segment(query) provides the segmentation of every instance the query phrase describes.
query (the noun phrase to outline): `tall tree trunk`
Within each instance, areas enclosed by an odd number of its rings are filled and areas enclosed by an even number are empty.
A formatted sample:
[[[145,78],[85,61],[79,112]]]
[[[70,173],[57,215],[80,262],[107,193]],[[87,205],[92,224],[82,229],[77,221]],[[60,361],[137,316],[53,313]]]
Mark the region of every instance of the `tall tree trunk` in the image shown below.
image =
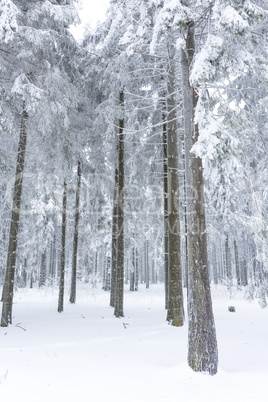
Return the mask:
[[[188,249],[188,239],[187,234],[188,230],[187,219],[187,205],[186,186],[186,181],[185,162],[185,151],[183,154],[184,175],[183,176],[184,196],[184,226],[185,246],[185,283],[187,290],[187,296],[188,294]]]
[[[216,335],[212,305],[207,257],[207,243],[204,198],[203,178],[202,171],[202,162],[200,158],[194,156],[191,152],[192,147],[198,139],[199,134],[198,125],[194,123],[194,114],[198,96],[194,88],[190,85],[189,78],[190,67],[192,63],[195,51],[194,28],[194,22],[189,22],[187,28],[186,49],[182,51],[182,75],[184,103],[185,145],[187,197],[188,237],[189,262],[188,271],[188,314],[189,318],[188,335],[188,364],[195,371],[207,372],[212,375],[216,374],[218,363],[218,355]]]
[[[232,285],[232,276],[231,257],[231,252],[229,244],[229,238],[228,233],[225,233],[225,258],[226,270],[227,284],[227,288],[231,295]]]
[[[182,279],[181,257],[180,246],[180,231],[179,208],[179,187],[178,164],[178,134],[176,108],[177,106],[176,98],[175,79],[174,50],[169,42],[168,45],[168,61],[167,84],[167,145],[167,158],[168,180],[168,218],[169,240],[169,301],[168,306],[167,319],[174,326],[182,326],[184,322],[183,292]]]
[[[219,265],[217,259],[217,252],[216,245],[213,245],[213,251],[212,256],[213,260],[213,276],[214,284],[217,285],[218,285],[219,281],[218,276],[219,276],[218,265]]]
[[[23,175],[25,163],[25,159],[27,136],[26,125],[28,118],[28,114],[26,110],[23,110],[21,120],[20,135],[17,158],[14,189],[13,196],[11,219],[8,250],[7,263],[2,299],[3,303],[2,307],[1,326],[6,327],[9,323],[12,324],[12,310],[14,290],[15,269],[16,263],[17,251],[18,237],[20,218],[20,214],[23,180]]]
[[[77,185],[76,192],[75,213],[74,238],[73,241],[73,251],[72,272],[71,285],[70,300],[69,298],[70,303],[75,303],[76,301],[76,292],[77,270],[77,259],[78,241],[78,237],[79,215],[80,194],[81,186],[81,163],[79,159],[78,163],[77,172]]]
[[[39,278],[39,287],[41,287],[45,286],[47,278],[47,250],[44,250],[41,256],[41,266]]]
[[[130,286],[129,290],[132,291],[134,291],[135,277],[135,248],[133,245],[132,254],[132,259],[130,275]]]
[[[149,258],[149,243],[147,239],[145,242],[145,277],[146,289],[149,289],[150,275]]]
[[[54,234],[53,239],[51,243],[50,261],[50,279],[51,285],[53,285],[56,274],[56,234]]]
[[[139,273],[139,258],[138,249],[136,249],[136,253],[135,266],[135,291],[138,291]]]
[[[117,259],[116,286],[116,293],[114,311],[114,315],[117,317],[124,317],[123,307],[124,285],[124,119],[123,115],[119,121],[119,132],[118,171],[118,222]],[[124,93],[122,90],[120,93],[120,103],[122,115],[124,112]]]
[[[117,280],[116,281],[117,267],[117,262],[118,240],[118,200],[119,196],[118,181],[118,145],[117,143],[116,150],[115,173],[114,189],[113,204],[112,230],[112,246],[111,279],[110,302],[110,306],[115,307],[116,290],[116,286]]]
[[[163,169],[164,177],[163,181],[164,201],[164,262],[165,270],[164,268],[165,276],[165,308],[168,309],[169,293],[169,248],[168,250],[169,245],[169,241],[168,210],[168,180],[167,149],[167,132],[166,113],[163,112],[163,118],[162,116],[163,124]]]
[[[240,267],[239,263],[238,248],[236,240],[234,238],[234,247],[235,263],[236,274],[237,284],[237,288],[240,289],[241,285]]]
[[[63,310],[64,298],[64,292],[65,270],[65,260],[66,232],[66,222],[67,194],[67,184],[65,179],[64,182],[63,196],[62,217],[62,224],[61,245],[61,249],[60,270],[59,289],[58,308],[58,312],[62,312]]]

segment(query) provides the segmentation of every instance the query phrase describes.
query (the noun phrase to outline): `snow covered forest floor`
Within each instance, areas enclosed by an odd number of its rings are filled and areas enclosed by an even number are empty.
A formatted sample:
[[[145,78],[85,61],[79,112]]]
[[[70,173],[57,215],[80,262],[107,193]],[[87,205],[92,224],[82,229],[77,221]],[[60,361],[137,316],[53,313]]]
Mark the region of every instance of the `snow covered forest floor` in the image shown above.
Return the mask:
[[[59,401],[126,402],[176,402],[180,401],[233,402],[267,402],[268,354],[268,310],[260,307],[257,302],[249,302],[244,299],[243,292],[233,291],[232,300],[224,286],[213,287],[212,292],[219,350],[219,372],[215,377],[193,372],[187,365],[187,324],[182,328],[173,327],[167,324],[164,306],[164,285],[153,285],[147,290],[141,286],[138,292],[125,291],[125,317],[121,319],[113,317],[113,310],[109,305],[109,293],[86,284],[78,283],[77,304],[71,305],[66,299],[64,313],[58,314],[57,309],[58,290],[54,288],[36,289],[20,289],[15,293],[13,312],[13,325],[7,328],[0,327],[0,392],[1,400],[27,402]],[[228,311],[228,305],[234,305],[236,309],[235,314]]]

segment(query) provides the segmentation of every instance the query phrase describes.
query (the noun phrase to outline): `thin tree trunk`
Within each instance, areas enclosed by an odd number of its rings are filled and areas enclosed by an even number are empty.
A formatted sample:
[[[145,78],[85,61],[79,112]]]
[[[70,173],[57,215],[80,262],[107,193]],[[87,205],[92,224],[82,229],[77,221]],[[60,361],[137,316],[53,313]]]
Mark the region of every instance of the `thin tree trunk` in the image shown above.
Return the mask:
[[[4,286],[3,287],[3,300],[1,322],[1,327],[6,327],[9,323],[12,324],[12,310],[14,290],[15,269],[16,263],[17,251],[18,237],[20,218],[20,213],[22,193],[23,177],[25,162],[25,158],[27,138],[26,124],[28,119],[28,114],[26,110],[23,110],[21,120],[20,135],[17,158],[14,189],[13,198],[11,219],[8,250],[7,263]]]
[[[117,246],[118,250],[117,255],[117,262],[116,285],[116,295],[115,300],[114,315],[117,317],[124,317],[123,307],[124,285],[124,116],[119,121],[119,150],[118,154],[119,158],[118,185],[118,193],[119,191],[118,200],[118,237]],[[122,114],[124,109],[124,93],[122,90],[120,93],[120,103]]]
[[[213,274],[214,284],[217,285],[218,285],[219,282],[218,277],[218,269],[217,252],[216,245],[214,245],[213,248]]]
[[[179,196],[178,156],[178,134],[176,108],[177,105],[176,100],[175,77],[174,52],[170,43],[168,43],[168,70],[167,79],[168,83],[167,88],[167,117],[168,121],[167,126],[167,157],[168,179],[168,219],[169,241],[169,301],[168,306],[167,319],[174,326],[182,326],[184,322],[183,292],[180,243]]]
[[[207,254],[207,243],[205,213],[203,180],[202,169],[202,160],[191,153],[192,146],[198,139],[199,134],[198,125],[194,123],[194,112],[197,104],[198,96],[194,88],[190,86],[189,77],[190,67],[192,63],[195,51],[194,28],[194,22],[189,22],[187,28],[186,49],[181,51],[182,57],[182,73],[184,104],[185,144],[187,191],[188,242],[189,259],[188,274],[188,314],[189,318],[188,335],[188,364],[195,371],[207,372],[211,375],[216,374],[218,363],[218,355],[216,335],[212,305],[209,276]]]
[[[133,247],[132,254],[132,262],[130,276],[130,286],[129,290],[132,291],[134,291],[135,277],[135,247]]]
[[[53,285],[56,274],[56,234],[54,234],[53,239],[51,243],[51,247],[50,262],[50,271],[51,285]]]
[[[44,250],[41,256],[41,266],[39,280],[39,287],[41,287],[45,286],[47,277],[47,252],[48,251]]]
[[[65,259],[66,231],[66,222],[67,194],[67,184],[65,179],[64,182],[63,198],[62,215],[62,225],[61,246],[61,253],[60,270],[59,289],[58,308],[58,312],[62,312],[63,310],[64,298],[64,291],[65,269]]]
[[[136,254],[135,265],[135,291],[138,291],[139,274],[139,258],[138,249],[136,249],[136,253],[134,254]]]
[[[77,172],[77,185],[76,192],[75,213],[75,221],[74,232],[73,247],[73,251],[72,272],[71,285],[70,300],[69,298],[70,303],[75,303],[76,301],[76,293],[77,271],[77,261],[78,239],[79,216],[79,214],[80,194],[81,186],[81,163],[79,159],[78,163]]]
[[[184,226],[185,246],[185,283],[187,290],[187,296],[188,294],[188,259],[189,261],[188,254],[188,239],[187,234],[188,230],[187,219],[187,205],[186,186],[186,181],[185,162],[185,151],[184,153],[183,161],[184,163],[184,177],[183,181],[184,185]]]
[[[239,264],[238,249],[237,244],[235,238],[234,241],[234,250],[235,260],[236,274],[237,284],[237,288],[240,289],[241,285],[240,267]]]
[[[231,295],[232,285],[232,274],[231,263],[231,259],[229,243],[229,237],[227,233],[225,233],[225,258],[226,270],[227,284],[227,288]]]
[[[106,271],[105,278],[105,286],[104,290],[106,291],[110,291],[111,286],[110,285],[111,280],[110,279],[111,262],[111,258],[109,257],[106,258],[105,267],[105,273]]]
[[[164,269],[165,275],[165,308],[168,309],[169,295],[169,246],[168,211],[168,176],[167,153],[167,132],[166,115],[167,114],[163,113],[163,169],[164,177],[163,181],[164,199],[164,259],[165,271]]]
[[[145,277],[146,289],[149,289],[150,276],[149,261],[149,244],[148,240],[146,240],[145,245]]]
[[[113,206],[112,229],[112,258],[111,275],[111,279],[110,302],[110,306],[115,307],[116,290],[116,286],[117,280],[116,281],[117,267],[117,261],[118,239],[118,199],[119,195],[118,182],[118,144],[116,147],[115,178],[114,189]]]

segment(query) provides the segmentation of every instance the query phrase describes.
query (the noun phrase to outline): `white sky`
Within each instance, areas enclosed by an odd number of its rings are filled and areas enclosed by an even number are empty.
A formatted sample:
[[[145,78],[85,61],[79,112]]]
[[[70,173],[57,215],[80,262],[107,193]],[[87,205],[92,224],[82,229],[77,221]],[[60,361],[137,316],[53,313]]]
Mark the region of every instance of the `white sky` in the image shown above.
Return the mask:
[[[77,40],[81,39],[83,34],[83,29],[88,23],[93,27],[95,27],[98,21],[102,21],[105,19],[105,15],[107,8],[109,4],[109,0],[80,0],[78,10],[81,21],[81,25],[74,27],[72,26],[70,30],[74,36]]]

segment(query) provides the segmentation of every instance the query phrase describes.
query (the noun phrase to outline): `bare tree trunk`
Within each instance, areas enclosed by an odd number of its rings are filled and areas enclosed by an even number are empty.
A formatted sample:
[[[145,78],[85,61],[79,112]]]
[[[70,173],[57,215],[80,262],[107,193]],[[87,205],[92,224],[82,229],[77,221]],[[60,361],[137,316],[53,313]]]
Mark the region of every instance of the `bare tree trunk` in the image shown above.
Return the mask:
[[[168,176],[167,153],[167,132],[166,113],[163,112],[163,169],[164,177],[163,181],[164,199],[164,259],[165,271],[164,269],[165,275],[165,308],[168,309],[169,295],[169,240],[168,217]]]
[[[61,246],[61,261],[60,270],[59,289],[58,308],[58,312],[62,312],[63,310],[64,298],[64,291],[65,269],[65,259],[66,231],[66,222],[67,194],[67,184],[65,179],[64,182],[63,198],[62,215],[62,225]]]
[[[188,254],[188,239],[187,234],[188,230],[187,219],[187,205],[186,186],[186,181],[185,162],[185,152],[184,154],[184,176],[183,180],[184,190],[184,222],[185,250],[185,285],[187,289],[187,296],[188,294],[188,259],[189,261]]]
[[[74,239],[73,240],[73,251],[72,272],[71,285],[70,300],[69,298],[70,303],[75,303],[76,301],[76,292],[77,270],[77,259],[78,241],[78,237],[79,215],[80,194],[81,186],[81,163],[82,162],[78,161],[77,174],[77,184],[76,193],[75,214]]]
[[[231,257],[231,252],[229,244],[229,237],[227,233],[225,233],[225,260],[226,268],[227,284],[227,288],[231,293],[232,285],[232,276]]]
[[[134,291],[135,277],[135,248],[133,245],[132,254],[132,259],[130,275],[130,287],[129,289],[130,291]]]
[[[216,335],[212,305],[207,256],[207,243],[205,213],[203,181],[202,166],[202,160],[191,153],[192,146],[198,139],[199,133],[198,126],[194,122],[194,116],[195,108],[197,104],[198,96],[194,88],[190,85],[189,78],[190,67],[195,53],[195,45],[194,34],[195,26],[194,22],[189,22],[187,28],[186,49],[182,51],[182,72],[184,103],[185,145],[187,197],[188,237],[189,262],[188,271],[188,313],[189,317],[188,338],[188,364],[195,371],[207,372],[211,375],[216,374],[218,363],[218,355]]]
[[[26,110],[23,110],[21,120],[20,135],[17,158],[14,189],[13,196],[9,240],[7,262],[6,272],[2,298],[3,300],[1,322],[1,327],[6,327],[9,323],[12,324],[12,310],[14,291],[14,285],[17,251],[18,237],[20,218],[20,213],[22,193],[23,175],[25,163],[25,159],[27,136],[26,125],[28,118],[28,114]]]
[[[138,249],[136,249],[136,253],[134,254],[136,254],[135,265],[135,291],[138,291],[139,274],[139,258]]]
[[[47,277],[47,252],[48,251],[44,250],[41,256],[41,266],[39,278],[39,287],[41,287],[45,286]]]
[[[239,263],[238,250],[237,244],[235,238],[234,241],[234,246],[235,262],[236,273],[237,283],[237,288],[240,289],[241,285],[240,267]]]
[[[110,306],[115,307],[116,290],[116,286],[117,280],[116,281],[117,267],[117,261],[118,239],[118,200],[119,196],[118,181],[118,144],[116,147],[115,178],[114,189],[113,206],[112,229],[112,254],[111,279],[110,302]]]
[[[217,252],[216,245],[214,245],[213,248],[213,274],[214,284],[217,285],[218,285],[219,282],[218,275],[219,274],[218,269]]]
[[[51,243],[50,261],[50,282],[52,286],[53,284],[55,279],[56,273],[56,234],[54,234],[53,239]]]
[[[116,295],[115,300],[114,315],[117,317],[124,317],[123,307],[124,285],[124,116],[119,121],[119,149],[118,156],[119,154],[118,189],[119,193],[118,204],[118,237],[117,246],[118,250],[117,255],[117,262],[116,285]],[[124,109],[124,93],[122,90],[120,93],[120,103],[122,114]]]
[[[146,289],[149,289],[150,275],[149,258],[149,243],[147,239],[145,242],[145,277]]]
[[[168,180],[168,207],[169,251],[169,301],[168,306],[167,319],[174,326],[182,326],[184,322],[183,292],[182,279],[180,240],[179,200],[179,187],[178,164],[178,133],[176,109],[177,104],[176,99],[175,79],[174,50],[169,42],[168,45],[168,59],[167,90],[167,117],[168,121],[167,126],[167,158]]]

